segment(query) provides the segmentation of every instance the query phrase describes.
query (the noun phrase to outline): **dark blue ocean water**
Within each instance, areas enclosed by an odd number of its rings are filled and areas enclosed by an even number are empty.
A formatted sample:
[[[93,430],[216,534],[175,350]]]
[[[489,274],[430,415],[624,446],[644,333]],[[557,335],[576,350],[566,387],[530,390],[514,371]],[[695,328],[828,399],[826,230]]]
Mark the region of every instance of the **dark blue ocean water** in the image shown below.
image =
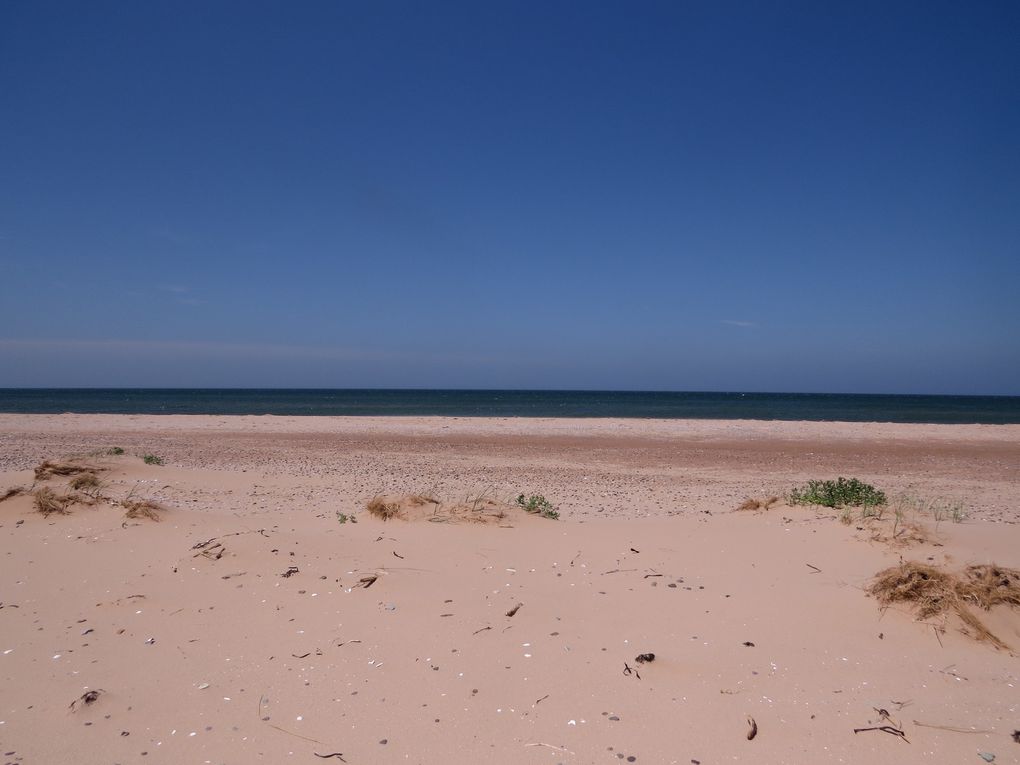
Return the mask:
[[[167,389],[0,389],[0,412],[31,413],[230,414],[253,415],[409,415],[430,416],[680,418],[945,423],[1020,423],[1020,397],[751,393],[440,390]]]

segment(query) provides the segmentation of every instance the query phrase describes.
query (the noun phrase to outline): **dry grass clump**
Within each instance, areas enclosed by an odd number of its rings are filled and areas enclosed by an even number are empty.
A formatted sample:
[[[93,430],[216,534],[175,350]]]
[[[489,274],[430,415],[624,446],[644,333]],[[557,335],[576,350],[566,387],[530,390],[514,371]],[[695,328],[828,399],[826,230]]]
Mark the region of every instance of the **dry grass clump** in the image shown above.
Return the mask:
[[[1020,571],[992,564],[990,565],[971,565],[965,569],[960,587],[961,597],[987,610],[997,605],[1008,605],[1012,607],[1020,607]]]
[[[419,493],[400,495],[377,495],[367,503],[366,508],[369,514],[382,520],[399,519],[409,521],[425,521],[437,523],[453,523],[462,522],[493,523],[504,519],[512,509],[511,505],[483,495],[456,503],[445,503],[428,494]]]
[[[69,484],[71,488],[80,491],[95,491],[99,489],[100,485],[99,479],[95,472],[89,471],[78,474],[74,477]]]
[[[70,488],[78,492],[78,500],[84,504],[93,505],[100,501],[107,499],[102,493],[104,485],[95,472],[85,472],[74,477],[69,484]]]
[[[422,506],[432,504],[438,505],[441,502],[430,493],[432,492],[419,492],[407,496],[405,500],[414,506]]]
[[[419,492],[415,493],[396,496],[388,495],[376,495],[366,505],[368,513],[383,520],[388,520],[394,518],[406,518],[409,511],[413,511],[430,506],[440,507],[441,502],[429,492]],[[420,516],[421,512],[412,514]]]
[[[0,502],[2,502],[13,497],[26,493],[26,489],[23,487],[13,487],[6,490],[0,497]]]
[[[779,496],[772,496],[761,500],[754,498],[747,498],[742,504],[737,507],[737,511],[744,511],[767,510],[773,505],[779,501]]]
[[[491,498],[482,497],[469,502],[464,502],[445,508],[442,515],[437,516],[436,521],[445,520],[465,520],[480,523],[487,523],[502,520],[506,517],[511,506],[505,503]]]
[[[372,515],[383,520],[388,520],[393,518],[400,517],[402,508],[401,503],[399,499],[395,500],[384,496],[376,496],[366,504],[366,508],[370,515]]]
[[[73,476],[85,473],[95,473],[101,469],[97,467],[77,462],[69,461],[65,462],[46,460],[39,465],[34,470],[36,480],[46,480],[55,476]]]
[[[868,524],[871,529],[871,541],[889,544],[889,546],[902,548],[931,543],[932,537],[927,528],[923,525],[913,522],[896,520],[891,522],[880,519],[869,519],[861,522]]]
[[[956,600],[954,578],[948,573],[928,564],[908,561],[897,566],[886,569],[878,574],[868,590],[884,607],[896,603],[906,603],[912,606],[920,620],[942,614],[955,604]]]
[[[1008,645],[992,633],[966,605],[975,605],[987,611],[996,605],[1020,606],[1020,571],[994,565],[970,565],[960,576],[926,564],[906,560],[899,565],[884,570],[877,575],[868,590],[885,607],[900,602],[911,607],[919,619],[942,617],[955,613],[978,640],[985,640],[1000,648],[1009,649]]]
[[[43,487],[33,492],[34,504],[37,510],[45,516],[48,516],[54,513],[64,515],[68,514],[68,507],[76,502],[78,498],[73,495],[58,494],[49,487]]]
[[[125,517],[128,519],[135,519],[144,518],[158,522],[161,520],[159,513],[166,511],[164,507],[158,503],[148,499],[126,499],[121,504],[126,510]]]

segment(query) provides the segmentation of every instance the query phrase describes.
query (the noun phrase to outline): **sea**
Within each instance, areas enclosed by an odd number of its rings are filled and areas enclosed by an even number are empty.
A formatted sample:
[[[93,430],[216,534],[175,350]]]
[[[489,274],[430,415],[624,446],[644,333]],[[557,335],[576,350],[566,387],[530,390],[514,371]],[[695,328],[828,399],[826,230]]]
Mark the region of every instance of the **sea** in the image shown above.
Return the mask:
[[[1020,424],[1020,396],[964,396],[795,393],[516,390],[305,389],[105,389],[34,389],[0,389],[0,413],[173,414],[316,416],[396,416],[729,419],[975,424]]]

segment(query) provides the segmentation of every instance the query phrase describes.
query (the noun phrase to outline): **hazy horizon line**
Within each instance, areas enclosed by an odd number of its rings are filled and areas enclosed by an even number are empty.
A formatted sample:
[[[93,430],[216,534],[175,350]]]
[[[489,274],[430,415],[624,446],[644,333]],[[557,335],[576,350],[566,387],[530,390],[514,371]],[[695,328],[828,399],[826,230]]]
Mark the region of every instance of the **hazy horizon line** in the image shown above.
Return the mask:
[[[645,389],[627,388],[561,388],[525,387],[503,388],[475,387],[447,387],[433,388],[388,386],[368,387],[236,386],[0,386],[0,391],[237,391],[374,392],[441,392],[518,393],[659,394],[769,396],[838,396],[893,397],[966,398],[1020,398],[1020,394],[997,393],[993,394],[959,393],[927,393],[826,391],[713,390],[688,390],[649,388]]]

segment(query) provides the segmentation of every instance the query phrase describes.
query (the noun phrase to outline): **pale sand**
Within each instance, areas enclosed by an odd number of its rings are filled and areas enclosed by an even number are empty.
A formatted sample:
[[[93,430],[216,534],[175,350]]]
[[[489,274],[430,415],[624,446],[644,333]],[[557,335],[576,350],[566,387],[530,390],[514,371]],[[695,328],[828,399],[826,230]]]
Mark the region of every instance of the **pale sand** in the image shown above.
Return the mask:
[[[73,507],[71,515],[42,518],[24,496],[0,503],[0,750],[4,762],[165,763],[324,762],[313,755],[341,752],[348,763],[577,763],[860,762],[981,762],[979,751],[1016,763],[1020,749],[1010,736],[1020,725],[1020,668],[1015,654],[972,641],[952,619],[941,634],[900,608],[883,613],[864,590],[874,573],[902,558],[959,567],[991,561],[1020,569],[1020,427],[694,421],[0,415],[0,489],[32,483],[30,468],[45,458],[114,445],[165,456],[166,466],[147,466],[134,456],[105,459],[108,496],[149,496],[169,506],[162,523],[124,521],[122,507]],[[964,524],[926,522],[933,541],[906,548],[871,540],[874,523],[840,524],[836,512],[780,505],[765,513],[732,512],[744,497],[783,494],[799,481],[853,474],[894,493],[964,498],[972,515]],[[500,525],[381,522],[364,513],[364,502],[381,491],[429,490],[447,499],[540,492],[560,506],[559,522],[514,513]],[[1005,642],[1020,650],[1020,618],[1012,611],[980,614]],[[881,722],[875,708],[888,709],[911,743],[880,731],[852,732]],[[226,550],[218,560],[191,548],[214,536]],[[93,705],[72,711],[68,704],[95,687],[104,691]],[[754,741],[746,739],[749,715],[760,728]],[[358,515],[357,523],[339,524],[336,512]],[[654,652],[656,661],[638,667],[634,657]],[[371,588],[353,586],[367,575],[379,575]]]

